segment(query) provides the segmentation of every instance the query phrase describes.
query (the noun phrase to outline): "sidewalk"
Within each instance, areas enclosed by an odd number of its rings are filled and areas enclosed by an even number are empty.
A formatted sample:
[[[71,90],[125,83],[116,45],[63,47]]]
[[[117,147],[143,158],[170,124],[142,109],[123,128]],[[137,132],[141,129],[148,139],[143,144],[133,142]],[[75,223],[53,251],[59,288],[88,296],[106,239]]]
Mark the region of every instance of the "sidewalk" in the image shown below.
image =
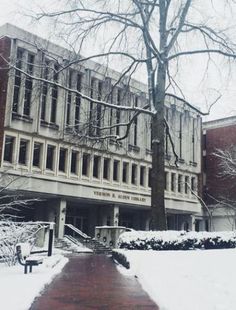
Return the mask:
[[[63,270],[46,289],[41,296],[37,298],[31,306],[30,310],[73,310],[77,309],[84,310],[91,309],[96,310],[118,310],[149,309],[158,310],[158,308],[143,290],[135,277],[127,277],[120,274],[115,265],[110,258],[104,255],[80,254],[79,255],[70,257],[70,260]]]

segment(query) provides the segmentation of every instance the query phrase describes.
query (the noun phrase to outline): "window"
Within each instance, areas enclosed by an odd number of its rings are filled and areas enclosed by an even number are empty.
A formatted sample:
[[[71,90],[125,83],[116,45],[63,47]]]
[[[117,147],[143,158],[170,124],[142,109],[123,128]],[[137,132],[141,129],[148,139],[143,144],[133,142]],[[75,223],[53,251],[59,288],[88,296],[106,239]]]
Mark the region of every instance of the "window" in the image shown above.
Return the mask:
[[[40,167],[41,161],[41,156],[42,144],[40,143],[35,142],[34,144],[33,155],[33,166],[38,167]]]
[[[52,123],[56,123],[56,117],[57,107],[58,91],[58,87],[57,85],[53,85],[51,91],[51,105],[50,122]],[[53,76],[53,80],[56,84],[58,81],[58,69],[59,69],[57,65],[55,65],[54,68]]]
[[[114,160],[113,165],[113,180],[115,181],[119,181],[119,170],[120,164],[118,160]]]
[[[55,150],[55,146],[51,145],[48,145],[47,148],[46,166],[46,169],[53,170],[54,166],[54,162]]]
[[[128,183],[128,172],[129,164],[125,162],[123,162],[123,167],[122,176],[122,180],[124,183]]]
[[[89,136],[93,136],[94,134],[94,105],[93,101],[90,102],[89,113]],[[96,84],[95,79],[91,79],[90,97],[90,98],[94,98],[95,96],[95,88]]]
[[[178,175],[178,192],[181,193],[182,191],[183,180],[183,176],[182,175]]]
[[[72,151],[71,154],[71,173],[72,173],[76,174],[77,170],[77,154],[79,154],[75,151]]]
[[[185,194],[188,194],[189,190],[189,177],[187,176],[185,176]]]
[[[67,153],[67,149],[63,148],[60,148],[59,157],[59,171],[64,172],[65,172],[66,164]]]
[[[151,187],[152,185],[152,170],[153,169],[149,168],[148,173],[148,187]]]
[[[80,129],[77,127],[79,126],[80,116],[80,114],[81,98],[79,94],[76,94],[75,101],[75,123],[76,129]],[[81,92],[82,86],[82,75],[80,74],[77,75],[77,80],[76,87],[77,91]]]
[[[67,126],[70,125],[71,111],[72,95],[71,91],[68,91],[67,98],[67,109],[66,120],[66,124]],[[72,85],[72,72],[70,69],[69,74],[68,88],[71,89]]]
[[[107,180],[109,180],[110,172],[110,159],[106,158],[104,158],[103,165],[103,178]]]
[[[13,161],[13,154],[14,148],[15,138],[10,136],[6,136],[5,138],[4,155],[4,161],[6,161],[12,163]]]
[[[20,97],[20,90],[22,79],[21,73],[20,71],[16,69],[15,72],[14,90],[13,97],[13,112],[18,113]],[[19,48],[17,48],[17,56],[16,67],[20,69],[22,69],[23,51],[23,49]]]
[[[196,191],[196,186],[197,188],[196,183],[196,178],[195,177],[191,177],[191,189],[192,191]]]
[[[27,153],[28,145],[28,141],[26,140],[21,139],[20,142],[19,154],[18,161],[19,164],[26,165],[27,161]]]
[[[179,123],[179,158],[182,159],[182,114],[180,114]]]
[[[133,145],[136,146],[137,146],[138,132],[138,116],[134,119],[133,126],[134,126],[133,129],[134,127],[133,134]],[[138,98],[136,95],[135,100],[135,107],[138,107]]]
[[[45,122],[46,116],[46,108],[47,104],[48,88],[48,84],[47,82],[43,82],[42,89],[41,110],[41,120],[44,120]],[[45,61],[45,66],[43,74],[43,78],[46,80],[48,80],[49,72],[49,62],[47,61]]]
[[[140,169],[140,184],[141,186],[145,186],[145,172],[146,170],[144,166],[141,166]]]
[[[90,159],[90,155],[85,153],[83,154],[82,169],[82,175],[87,176],[89,175]]]
[[[173,191],[174,192],[176,188],[176,174],[175,173],[171,173],[171,191]]]
[[[120,122],[121,115],[120,110],[116,109],[116,114],[115,116],[116,120],[116,124],[119,124]],[[117,97],[116,104],[119,106],[121,103],[121,91],[119,88],[117,91]],[[119,136],[120,134],[120,128],[118,125],[116,128],[116,135]]]
[[[101,157],[99,156],[94,156],[93,167],[93,177],[98,178],[99,178],[100,172],[100,167]]]
[[[29,116],[30,116],[31,104],[32,93],[33,87],[33,81],[31,77],[26,76],[25,81],[25,88],[24,101],[23,114]],[[35,56],[29,53],[27,59],[27,73],[31,75],[33,74],[33,68],[34,60]]]
[[[131,183],[135,185],[137,184],[137,165],[136,164],[132,164],[132,172],[131,179]]]
[[[195,162],[195,119],[192,119],[192,162]]]
[[[102,106],[99,104],[97,104],[96,107],[96,135],[99,136],[100,134],[101,121],[102,115]],[[98,87],[98,100],[101,100],[102,98],[102,93],[103,83],[100,81],[99,80]]]

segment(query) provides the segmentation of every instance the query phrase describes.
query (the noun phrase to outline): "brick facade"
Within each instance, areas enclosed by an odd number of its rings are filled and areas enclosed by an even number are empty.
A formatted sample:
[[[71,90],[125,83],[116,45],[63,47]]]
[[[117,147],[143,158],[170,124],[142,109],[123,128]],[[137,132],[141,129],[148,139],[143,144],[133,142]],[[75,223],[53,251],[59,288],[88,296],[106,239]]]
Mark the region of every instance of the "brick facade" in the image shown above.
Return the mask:
[[[234,117],[220,120],[215,122],[210,122],[205,124],[205,132],[203,136],[203,152],[205,151],[203,158],[203,167],[205,175],[205,186],[204,190],[206,201],[210,204],[212,201],[207,194],[220,198],[222,196],[232,198],[236,198],[236,183],[234,179],[224,176],[220,175],[221,171],[219,164],[219,159],[214,156],[214,152],[218,149],[224,150],[236,145],[236,118]]]
[[[6,69],[7,66],[5,61],[4,60],[4,59],[9,60],[11,44],[11,40],[8,37],[4,37],[0,39],[0,55],[3,57],[0,57],[0,66],[1,70],[0,79],[0,165],[1,163],[2,153],[3,147],[4,127],[5,114],[6,104],[7,93],[8,79],[8,69]]]

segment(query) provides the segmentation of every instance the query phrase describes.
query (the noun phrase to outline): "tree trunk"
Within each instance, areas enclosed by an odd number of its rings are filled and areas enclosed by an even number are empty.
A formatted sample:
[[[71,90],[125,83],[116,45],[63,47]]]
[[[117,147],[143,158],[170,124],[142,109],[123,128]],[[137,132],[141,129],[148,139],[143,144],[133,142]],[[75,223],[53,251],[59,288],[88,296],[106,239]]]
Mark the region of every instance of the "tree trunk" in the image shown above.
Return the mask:
[[[153,117],[152,124],[152,163],[151,186],[152,190],[151,197],[151,213],[152,211],[151,220],[151,230],[166,230],[167,228],[166,220],[165,203],[164,197],[165,187],[165,169],[164,165],[165,161],[164,156],[164,125],[162,116],[158,112],[154,118]]]
[[[159,65],[158,69],[157,78],[157,87],[155,88],[156,92],[154,105],[157,113],[153,116],[152,121],[152,171],[151,186],[152,190],[151,199],[152,213],[151,230],[166,230],[167,226],[165,206],[165,196],[164,198],[165,190],[165,158],[164,147],[165,133],[164,118],[165,96],[166,72],[166,67],[164,63]]]

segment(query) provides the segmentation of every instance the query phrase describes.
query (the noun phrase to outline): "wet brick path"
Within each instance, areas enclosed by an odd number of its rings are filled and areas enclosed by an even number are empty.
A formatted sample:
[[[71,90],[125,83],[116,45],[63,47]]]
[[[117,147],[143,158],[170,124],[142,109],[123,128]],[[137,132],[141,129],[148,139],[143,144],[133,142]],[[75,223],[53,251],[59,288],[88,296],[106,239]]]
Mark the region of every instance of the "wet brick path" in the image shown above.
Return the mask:
[[[114,310],[153,309],[158,310],[158,308],[141,287],[137,280],[133,277],[128,277],[120,274],[115,265],[110,258],[104,255],[81,254],[70,257],[70,260],[64,268],[62,272],[57,276],[45,290],[42,295],[35,300],[30,309],[31,310],[73,310],[77,309],[84,310],[90,309],[105,310]]]

